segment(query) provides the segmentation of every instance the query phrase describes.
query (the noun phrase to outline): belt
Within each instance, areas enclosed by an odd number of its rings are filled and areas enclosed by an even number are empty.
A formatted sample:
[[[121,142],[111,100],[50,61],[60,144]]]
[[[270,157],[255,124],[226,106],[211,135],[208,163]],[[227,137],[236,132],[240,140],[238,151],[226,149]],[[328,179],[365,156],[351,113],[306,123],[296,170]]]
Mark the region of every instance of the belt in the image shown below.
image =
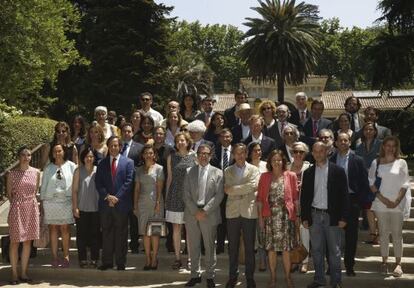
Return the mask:
[[[328,209],[321,209],[314,207],[311,208],[311,209],[316,212],[323,213],[328,213]]]

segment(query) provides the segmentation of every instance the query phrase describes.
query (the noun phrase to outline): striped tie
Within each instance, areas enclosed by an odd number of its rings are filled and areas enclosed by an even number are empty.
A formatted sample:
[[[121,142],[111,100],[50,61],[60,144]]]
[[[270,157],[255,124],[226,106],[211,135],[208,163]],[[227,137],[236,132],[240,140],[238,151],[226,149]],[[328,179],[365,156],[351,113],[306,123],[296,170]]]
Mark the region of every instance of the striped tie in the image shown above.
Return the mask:
[[[226,147],[224,150],[223,158],[223,162],[222,169],[225,170],[229,165],[229,161],[227,152],[228,150]]]

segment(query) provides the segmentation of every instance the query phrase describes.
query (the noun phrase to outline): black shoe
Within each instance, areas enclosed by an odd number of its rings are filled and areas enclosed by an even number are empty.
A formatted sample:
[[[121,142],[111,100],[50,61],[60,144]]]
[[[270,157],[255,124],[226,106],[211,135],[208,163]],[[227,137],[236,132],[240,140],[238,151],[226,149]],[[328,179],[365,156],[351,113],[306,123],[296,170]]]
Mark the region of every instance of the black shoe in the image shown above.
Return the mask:
[[[229,279],[228,282],[227,282],[225,287],[228,288],[234,288],[237,283],[237,278],[233,278],[235,279]]]
[[[216,249],[216,255],[218,255],[224,253],[224,247],[220,248],[222,247]]]
[[[311,288],[324,287],[325,285],[315,282],[310,283],[312,284],[307,285],[307,288]]]
[[[214,279],[207,279],[207,288],[211,288],[215,287],[215,284]]]
[[[139,248],[133,248],[135,249],[131,249],[131,253],[134,254],[139,254]]]
[[[144,271],[148,271],[151,270],[152,267],[149,265],[145,265],[143,268]]]
[[[183,286],[188,287],[192,287],[199,283],[201,283],[201,277],[196,277],[198,278],[192,278]]]
[[[118,265],[117,268],[118,271],[124,271],[125,269],[125,265]]]
[[[346,275],[351,277],[355,277],[356,275],[355,271],[352,269],[348,269],[350,270],[346,270]]]
[[[98,269],[102,271],[109,270],[107,269],[111,269],[114,267],[111,265],[104,264],[98,267]]]
[[[247,279],[246,283],[246,287],[249,288],[256,288],[256,284],[254,279]]]

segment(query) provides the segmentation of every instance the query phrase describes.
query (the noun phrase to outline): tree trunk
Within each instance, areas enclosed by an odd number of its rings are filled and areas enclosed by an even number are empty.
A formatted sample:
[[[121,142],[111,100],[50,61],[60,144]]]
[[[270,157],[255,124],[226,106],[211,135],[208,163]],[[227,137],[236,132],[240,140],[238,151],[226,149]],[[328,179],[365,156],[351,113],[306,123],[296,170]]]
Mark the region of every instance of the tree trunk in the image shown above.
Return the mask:
[[[285,74],[282,72],[277,74],[277,88],[278,100],[279,104],[283,104],[284,102],[284,82]]]

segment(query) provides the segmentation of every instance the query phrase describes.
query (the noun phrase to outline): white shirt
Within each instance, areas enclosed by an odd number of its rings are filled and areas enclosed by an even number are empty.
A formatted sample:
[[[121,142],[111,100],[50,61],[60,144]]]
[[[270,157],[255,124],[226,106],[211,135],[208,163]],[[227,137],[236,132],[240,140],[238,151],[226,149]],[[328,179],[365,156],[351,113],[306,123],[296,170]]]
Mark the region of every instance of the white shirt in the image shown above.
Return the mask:
[[[221,153],[222,157],[221,158],[220,167],[223,167],[223,158],[225,153],[227,153],[228,161],[228,166],[230,166],[231,149],[232,148],[230,144],[228,147],[223,147],[222,145],[221,149]],[[227,152],[225,152],[225,149],[227,149]]]
[[[327,187],[328,181],[328,161],[326,161],[326,162],[321,168],[320,166],[315,164],[315,175],[314,192],[314,196],[312,204],[312,208],[313,207],[320,209],[328,209],[328,191]]]
[[[150,108],[147,112],[143,110],[140,110],[145,114],[147,114],[151,116],[154,121],[154,127],[159,126],[161,123],[163,119],[163,117],[159,112],[155,110],[150,107]]]
[[[119,153],[116,157],[116,158],[115,164],[116,170],[119,162],[120,155]],[[109,165],[110,163],[110,167],[112,170],[112,164],[114,157],[112,156],[110,156],[110,161]]]
[[[250,127],[248,125],[246,126],[243,124],[241,124],[242,132],[242,140],[245,140],[250,134]]]
[[[246,166],[246,164],[244,164],[243,167],[239,167],[238,165],[235,165],[236,170],[236,174],[239,181],[242,180]]]
[[[126,158],[127,157],[129,153],[131,146],[132,142],[132,138],[130,141],[126,142],[125,141],[123,145],[125,145],[125,143],[127,144],[126,148],[123,154]],[[112,162],[111,163],[112,165]]]
[[[260,144],[262,140],[263,136],[263,134],[261,133],[258,138],[255,138],[252,134],[252,142],[257,143],[259,143]]]
[[[210,164],[209,164],[205,166],[204,167],[200,165],[199,166],[199,171],[198,180],[199,190],[197,205],[205,205],[205,200],[208,172]]]
[[[266,126],[267,128],[271,128],[275,123],[276,122],[273,118],[272,121],[267,125]]]

